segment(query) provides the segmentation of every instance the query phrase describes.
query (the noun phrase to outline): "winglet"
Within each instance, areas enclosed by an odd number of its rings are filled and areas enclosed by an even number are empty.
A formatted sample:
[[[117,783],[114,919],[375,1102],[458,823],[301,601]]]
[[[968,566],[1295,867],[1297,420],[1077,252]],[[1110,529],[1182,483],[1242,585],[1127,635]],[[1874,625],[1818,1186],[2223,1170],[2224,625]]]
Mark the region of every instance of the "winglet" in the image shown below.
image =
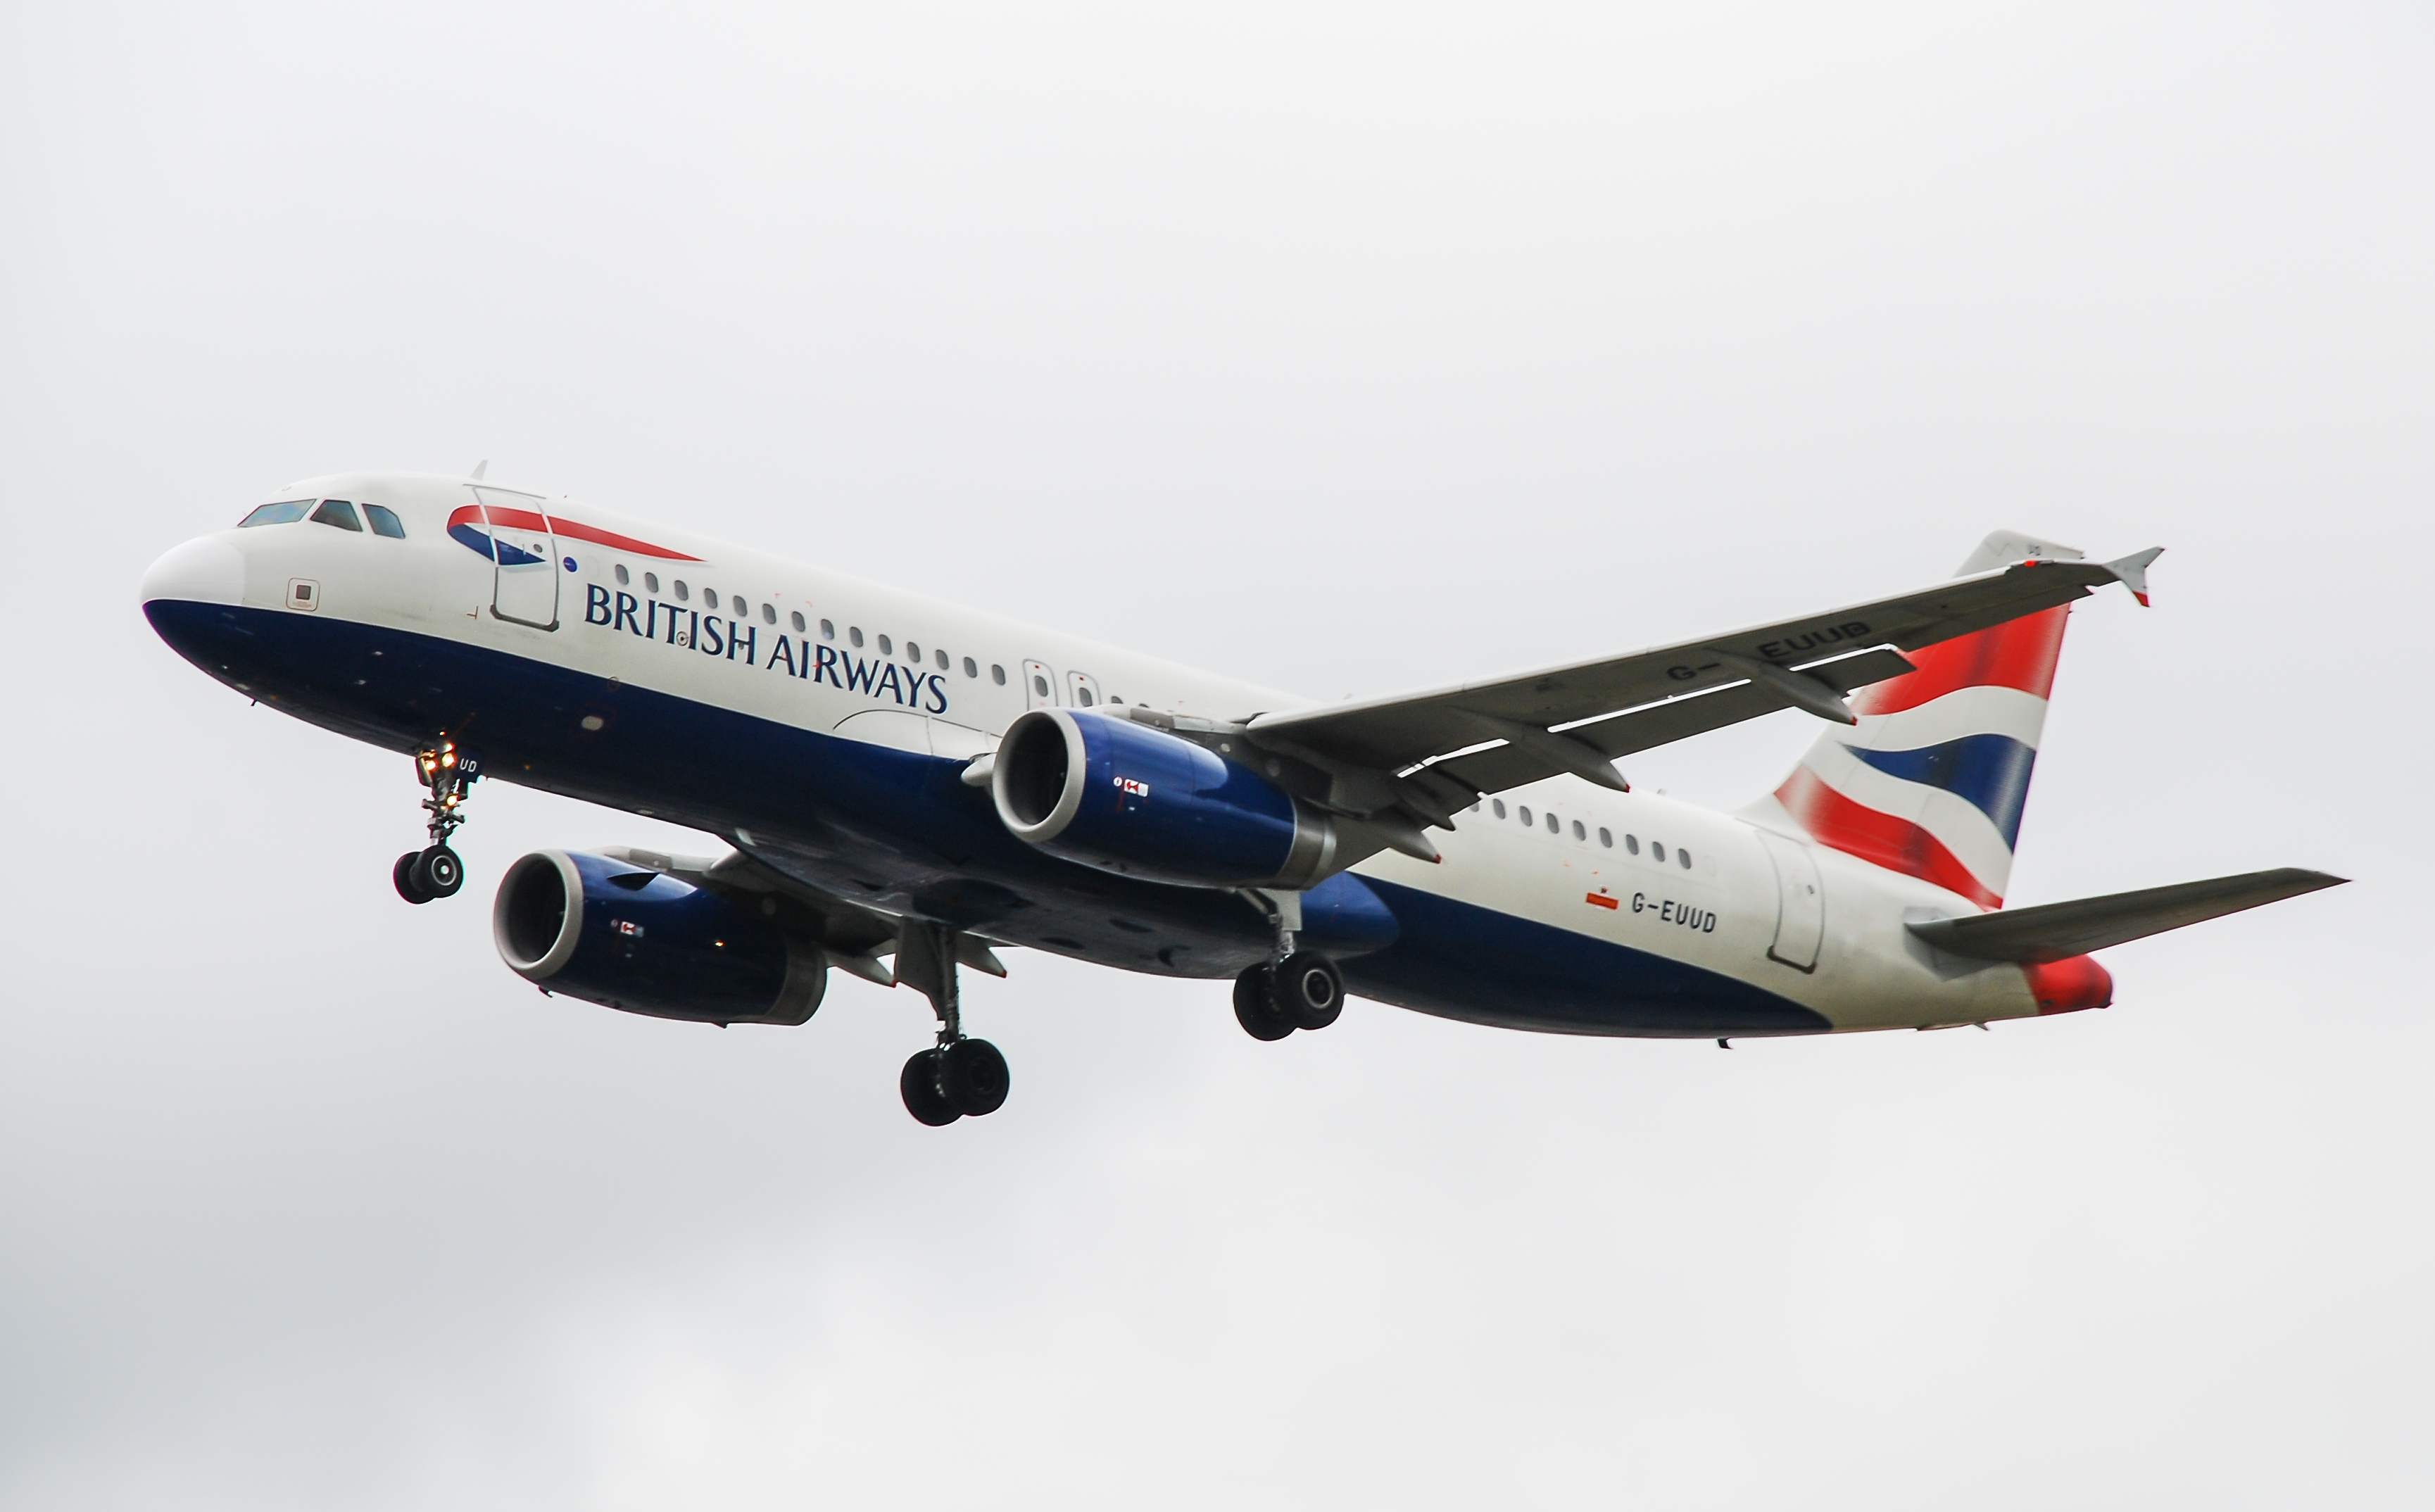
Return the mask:
[[[484,479],[487,471],[488,459],[486,458],[476,464],[469,475],[473,479],[478,481]]]
[[[2151,607],[2146,580],[2146,570],[2166,548],[2154,547],[2103,564],[2128,589],[2142,607]]]

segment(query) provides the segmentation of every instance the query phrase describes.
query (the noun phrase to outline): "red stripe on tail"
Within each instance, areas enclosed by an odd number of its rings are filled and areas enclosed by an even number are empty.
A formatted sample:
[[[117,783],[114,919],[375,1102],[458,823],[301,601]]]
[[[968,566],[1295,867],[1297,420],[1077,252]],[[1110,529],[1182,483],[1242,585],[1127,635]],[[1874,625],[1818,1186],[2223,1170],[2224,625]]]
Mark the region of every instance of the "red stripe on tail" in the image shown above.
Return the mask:
[[[2068,606],[2058,607],[1930,646],[1911,655],[1916,671],[1858,691],[1850,705],[1859,714],[1884,714],[1919,707],[1964,687],[1991,685],[2013,688],[2043,698],[2049,696],[2068,613]]]
[[[1814,839],[1879,867],[1925,880],[1973,900],[1982,910],[2001,907],[2001,898],[1988,890],[1933,834],[1913,822],[1866,807],[1832,789],[1805,766],[1797,768],[1774,796]]]

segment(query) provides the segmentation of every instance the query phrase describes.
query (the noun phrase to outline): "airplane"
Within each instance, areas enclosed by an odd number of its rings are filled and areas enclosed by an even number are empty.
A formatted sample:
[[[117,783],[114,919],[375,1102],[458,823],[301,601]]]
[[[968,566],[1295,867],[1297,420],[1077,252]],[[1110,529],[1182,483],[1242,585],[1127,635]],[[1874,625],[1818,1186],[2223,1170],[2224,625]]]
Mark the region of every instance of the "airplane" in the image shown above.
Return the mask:
[[[1393,696],[1326,704],[486,479],[487,463],[464,476],[363,472],[304,480],[159,558],[141,583],[146,617],[173,650],[237,693],[326,730],[413,757],[428,843],[396,858],[391,883],[410,904],[453,897],[466,879],[452,841],[475,782],[492,777],[716,834],[728,853],[688,858],[631,847],[533,851],[506,868],[492,908],[494,942],[509,969],[545,992],[670,1021],[801,1025],[820,1007],[832,970],[924,997],[938,1026],[898,1078],[907,1110],[931,1126],[996,1111],[1011,1086],[1003,1053],[964,1030],[958,972],[1006,973],[998,950],[1019,946],[1153,975],[1231,981],[1236,1020],[1257,1040],[1327,1028],[1350,995],[1475,1024],[1565,1034],[1715,1040],[1972,1025],[2110,1006],[2113,981],[2090,952],[2342,882],[2287,868],[2032,907],[2002,906],[2069,605],[2115,583],[2146,604],[2154,548],[2107,562],[2012,531],[1989,535],[1951,578],[1908,593],[1655,647]],[[1619,758],[1788,708],[1828,723],[1781,786],[1729,814],[1632,789]]]

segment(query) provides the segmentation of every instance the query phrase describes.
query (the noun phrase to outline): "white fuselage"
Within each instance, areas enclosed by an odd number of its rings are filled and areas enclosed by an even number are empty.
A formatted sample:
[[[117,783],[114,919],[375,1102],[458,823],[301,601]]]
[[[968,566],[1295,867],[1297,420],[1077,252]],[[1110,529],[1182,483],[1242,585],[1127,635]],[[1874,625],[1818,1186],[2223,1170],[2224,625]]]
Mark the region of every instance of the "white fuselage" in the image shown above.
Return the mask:
[[[170,552],[146,581],[147,601],[233,606],[283,622],[340,623],[477,650],[780,727],[959,763],[982,753],[1028,708],[1118,702],[1224,721],[1306,705],[1308,700],[1098,643],[558,499],[544,501],[454,478],[352,473],[303,482],[280,498],[336,498],[384,506],[404,523],[403,540],[306,521],[216,532]],[[1566,775],[1502,793],[1436,834],[1438,865],[1386,851],[1355,867],[1357,876],[1713,974],[1807,1009],[1833,1031],[1979,1022],[2040,1011],[2020,969],[1940,955],[1905,931],[1905,921],[1976,913],[1960,896],[1812,843],[1770,799],[1731,816],[1654,796],[1619,794]],[[449,520],[479,502],[521,499],[560,524],[546,562],[511,571],[449,533]],[[1814,865],[1822,919],[1805,970],[1792,886],[1807,885],[1770,855],[1763,830],[1784,837]],[[748,822],[634,789],[603,799],[736,836]],[[337,693],[250,688],[299,714],[360,734]],[[564,737],[575,759],[622,738],[613,704],[596,715],[571,712]],[[601,796],[596,787],[553,782],[543,759],[489,774]],[[1415,1004],[1433,1011],[1513,1022],[1510,1012],[1467,1013],[1459,1004]],[[209,649],[179,648],[233,683],[241,674],[212,665]],[[507,607],[553,629],[500,617]]]

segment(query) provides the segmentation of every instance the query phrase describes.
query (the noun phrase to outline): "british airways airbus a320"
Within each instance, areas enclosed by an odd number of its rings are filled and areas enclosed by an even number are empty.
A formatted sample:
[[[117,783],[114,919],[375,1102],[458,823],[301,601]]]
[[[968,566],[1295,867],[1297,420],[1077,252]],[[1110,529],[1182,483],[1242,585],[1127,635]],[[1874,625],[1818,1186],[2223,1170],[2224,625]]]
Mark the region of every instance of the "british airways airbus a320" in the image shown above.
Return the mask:
[[[415,904],[456,894],[464,875],[449,841],[477,776],[526,784],[713,833],[734,849],[717,858],[544,850],[508,867],[493,903],[494,940],[509,968],[546,990],[644,1015],[718,1024],[806,1022],[835,969],[926,996],[940,1029],[900,1077],[907,1109],[931,1125],[996,1110],[1010,1088],[1001,1053],[962,1029],[958,970],[1004,972],[993,947],[1018,944],[1140,972],[1233,981],[1235,1014],[1261,1040],[1332,1024],[1347,993],[1476,1023],[1558,1033],[1718,1039],[1959,1025],[2108,1006],[2112,980],[2087,952],[2339,882],[2290,868],[2021,909],[2001,908],[2069,603],[2116,582],[2145,600],[2151,549],[2106,564],[2021,535],[1991,535],[1950,580],[1902,596],[1460,686],[1327,705],[485,480],[366,472],[309,480],[159,558],[142,585],[146,615],[173,649],[235,691],[328,730],[414,757],[430,844],[396,861],[395,888]],[[1614,764],[1627,754],[1790,707],[1833,722],[1780,788],[1730,815],[1631,791]]]

